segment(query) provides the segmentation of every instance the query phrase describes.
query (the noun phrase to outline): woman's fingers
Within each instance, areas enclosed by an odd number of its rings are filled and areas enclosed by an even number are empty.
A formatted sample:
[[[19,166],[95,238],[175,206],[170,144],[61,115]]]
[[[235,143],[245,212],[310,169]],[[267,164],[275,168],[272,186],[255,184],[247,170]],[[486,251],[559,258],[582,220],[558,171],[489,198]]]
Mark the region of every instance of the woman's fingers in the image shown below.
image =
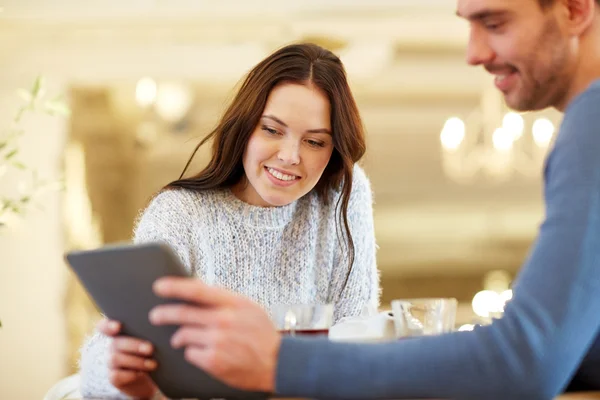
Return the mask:
[[[118,369],[116,370],[110,370],[110,381],[112,385],[118,388],[128,385],[135,382],[135,381],[140,379],[146,372],[135,371],[129,370],[122,370]]]
[[[96,326],[97,330],[106,335],[111,337],[116,335],[120,332],[121,328],[120,322],[104,318],[98,322]]]
[[[131,337],[127,337],[117,337],[113,339],[112,343],[112,347],[113,351],[127,353],[135,355],[150,356],[153,352],[153,348],[152,344],[146,341],[139,339]]]
[[[155,360],[146,357],[142,357],[120,352],[112,352],[110,359],[110,365],[111,369],[116,370],[120,369],[138,371],[145,372],[154,370],[157,366],[157,364]]]

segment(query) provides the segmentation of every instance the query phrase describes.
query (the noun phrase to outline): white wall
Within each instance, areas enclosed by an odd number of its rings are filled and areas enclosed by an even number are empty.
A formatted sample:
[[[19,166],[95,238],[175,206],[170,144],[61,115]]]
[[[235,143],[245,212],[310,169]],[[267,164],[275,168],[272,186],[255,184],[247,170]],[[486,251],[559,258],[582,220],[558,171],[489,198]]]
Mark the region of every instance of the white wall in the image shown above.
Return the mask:
[[[65,333],[63,315],[63,288],[66,270],[62,261],[62,232],[60,210],[60,194],[55,192],[42,196],[40,204],[43,209],[32,209],[25,219],[18,221],[0,234],[0,317],[3,326],[0,330],[0,399],[41,399],[46,390],[65,373]],[[23,138],[21,160],[29,165],[37,167],[43,176],[53,179],[57,179],[65,134],[64,124],[59,120],[41,117],[30,120],[26,125],[28,134]],[[0,127],[5,127],[17,106],[19,100],[15,95],[15,87],[31,84],[29,79],[24,80],[0,81]],[[0,194],[12,190],[12,182],[0,181]]]

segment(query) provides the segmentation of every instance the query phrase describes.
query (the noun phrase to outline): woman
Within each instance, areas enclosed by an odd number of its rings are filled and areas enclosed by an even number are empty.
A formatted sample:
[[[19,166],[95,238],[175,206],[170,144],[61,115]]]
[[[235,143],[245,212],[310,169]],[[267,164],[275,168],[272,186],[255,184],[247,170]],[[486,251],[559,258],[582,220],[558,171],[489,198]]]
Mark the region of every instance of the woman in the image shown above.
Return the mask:
[[[137,222],[134,242],[162,241],[171,246],[188,269],[205,282],[227,288],[253,299],[268,311],[275,304],[314,303],[335,303],[335,320],[359,314],[363,308],[378,306],[379,280],[375,260],[375,246],[370,185],[363,171],[355,164],[366,151],[361,120],[340,60],[331,52],[312,44],[294,44],[278,50],[252,69],[216,129],[195,148],[213,139],[212,157],[206,168],[197,175],[172,182],[154,198]],[[157,389],[146,373],[157,366],[151,358],[152,345],[135,338],[115,337],[110,348],[107,336],[116,336],[120,325],[115,321],[100,321],[99,332],[83,348],[81,366],[83,396],[127,396],[146,398],[157,394]],[[195,152],[181,175],[186,172]]]

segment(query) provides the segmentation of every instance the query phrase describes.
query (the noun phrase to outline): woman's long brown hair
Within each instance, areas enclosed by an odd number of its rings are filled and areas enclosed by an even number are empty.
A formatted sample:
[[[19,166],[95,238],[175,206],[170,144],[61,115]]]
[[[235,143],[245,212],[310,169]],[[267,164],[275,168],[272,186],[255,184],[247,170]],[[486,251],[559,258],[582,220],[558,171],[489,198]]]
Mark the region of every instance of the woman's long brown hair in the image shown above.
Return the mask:
[[[354,99],[348,84],[344,68],[339,58],[330,51],[310,43],[286,45],[259,63],[248,74],[241,87],[214,130],[197,145],[181,174],[179,179],[167,185],[165,189],[183,188],[196,191],[220,188],[230,188],[245,177],[242,161],[243,155],[250,137],[259,122],[269,95],[274,87],[283,83],[311,84],[323,91],[328,97],[331,107],[331,124],[334,149],[328,164],[314,189],[325,203],[329,204],[331,191],[341,189],[341,195],[336,205],[338,236],[343,226],[349,255],[349,272],[346,278],[347,282],[354,261],[355,249],[348,222],[347,213],[352,188],[353,166],[365,153],[366,147],[362,122]],[[212,156],[207,166],[199,173],[188,178],[183,178],[199,148],[211,139],[213,140]]]

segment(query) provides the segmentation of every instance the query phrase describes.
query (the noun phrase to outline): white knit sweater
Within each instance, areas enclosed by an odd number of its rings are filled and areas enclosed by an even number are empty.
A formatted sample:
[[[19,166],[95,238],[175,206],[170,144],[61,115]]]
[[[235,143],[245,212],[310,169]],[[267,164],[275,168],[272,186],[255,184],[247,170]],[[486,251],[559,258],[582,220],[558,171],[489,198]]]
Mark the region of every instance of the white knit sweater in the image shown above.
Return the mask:
[[[262,305],[268,311],[274,304],[302,304],[335,303],[334,320],[359,315],[365,306],[377,307],[379,303],[379,277],[375,256],[376,249],[372,210],[372,194],[369,181],[360,167],[354,167],[353,187],[348,212],[349,223],[355,247],[355,257],[351,274],[345,290],[342,290],[348,271],[348,253],[337,232],[335,205],[340,193],[332,193],[333,202],[326,206],[313,191],[291,204],[283,207],[262,207],[249,205],[235,197],[229,189],[195,192],[184,190],[164,191],[155,197],[137,221],[133,241],[139,243],[160,241],[169,245],[178,255],[186,267],[207,283],[224,287],[247,296]],[[80,366],[82,395],[93,397],[126,398],[111,385],[108,378],[108,356],[110,339],[96,332],[83,346]]]

